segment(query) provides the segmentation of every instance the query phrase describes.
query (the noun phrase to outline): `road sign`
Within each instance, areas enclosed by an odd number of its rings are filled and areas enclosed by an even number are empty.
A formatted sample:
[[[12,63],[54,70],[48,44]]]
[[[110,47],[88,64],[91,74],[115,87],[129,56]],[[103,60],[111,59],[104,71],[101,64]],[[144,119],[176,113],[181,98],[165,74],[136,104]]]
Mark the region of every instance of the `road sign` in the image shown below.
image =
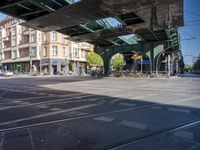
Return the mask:
[[[131,59],[136,60],[141,60],[142,58],[142,56],[140,55],[133,55],[131,58]]]

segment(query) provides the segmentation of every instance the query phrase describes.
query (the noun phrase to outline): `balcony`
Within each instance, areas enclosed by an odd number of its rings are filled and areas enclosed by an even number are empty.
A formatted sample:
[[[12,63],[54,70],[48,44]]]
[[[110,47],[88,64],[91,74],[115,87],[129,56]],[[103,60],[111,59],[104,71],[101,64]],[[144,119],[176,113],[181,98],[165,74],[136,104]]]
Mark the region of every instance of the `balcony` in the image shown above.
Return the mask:
[[[27,30],[23,30],[22,33],[24,35],[29,35],[29,29],[25,29]]]
[[[17,47],[22,48],[29,47],[29,40],[22,40],[19,42],[19,46]]]
[[[93,45],[86,43],[81,43],[80,46],[81,49],[88,50],[89,51],[93,49],[94,48]]]
[[[1,49],[4,51],[10,51],[11,49],[11,44],[7,45],[3,45],[5,46]]]
[[[10,41],[10,39],[7,35],[6,37],[3,37],[3,41],[6,42]]]
[[[27,49],[23,49],[19,50],[19,59],[24,58],[28,58],[29,56],[29,48],[25,48]]]

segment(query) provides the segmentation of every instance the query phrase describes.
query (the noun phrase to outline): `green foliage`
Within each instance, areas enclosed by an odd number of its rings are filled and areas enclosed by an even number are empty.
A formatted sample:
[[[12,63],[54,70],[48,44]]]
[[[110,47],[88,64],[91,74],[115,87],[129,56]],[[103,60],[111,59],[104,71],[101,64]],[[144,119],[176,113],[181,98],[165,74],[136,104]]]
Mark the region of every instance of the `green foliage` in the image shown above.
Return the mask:
[[[193,70],[200,70],[200,54],[199,57],[196,61],[193,66]]]
[[[185,69],[184,67],[185,72],[191,72],[192,70],[192,66],[188,65],[185,65]]]
[[[123,55],[119,54],[118,54],[114,56],[113,55],[112,61],[111,59],[113,69],[118,70],[120,70],[121,67],[124,63]]]
[[[88,53],[87,58],[87,63],[90,65],[97,65],[102,66],[103,65],[103,61],[101,57],[97,54],[94,52],[92,51]]]

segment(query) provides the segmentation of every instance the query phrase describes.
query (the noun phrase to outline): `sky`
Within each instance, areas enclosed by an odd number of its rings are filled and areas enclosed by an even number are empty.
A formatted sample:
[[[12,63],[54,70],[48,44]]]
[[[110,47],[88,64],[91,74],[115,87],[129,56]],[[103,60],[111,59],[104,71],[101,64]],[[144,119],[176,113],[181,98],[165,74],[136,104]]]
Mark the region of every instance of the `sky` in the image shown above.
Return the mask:
[[[195,59],[196,60],[200,55],[200,0],[185,0],[184,3],[184,20],[185,24],[184,26],[179,28],[179,31],[181,39],[181,43],[182,51],[184,58],[184,60],[185,64],[189,64],[192,65]]]
[[[198,57],[200,56],[200,0],[184,0],[184,20],[185,24],[184,26],[179,28],[179,30],[181,41],[181,47],[184,58],[185,65],[186,64],[192,65],[197,58]],[[5,15],[0,13],[0,19],[2,19],[6,16]]]

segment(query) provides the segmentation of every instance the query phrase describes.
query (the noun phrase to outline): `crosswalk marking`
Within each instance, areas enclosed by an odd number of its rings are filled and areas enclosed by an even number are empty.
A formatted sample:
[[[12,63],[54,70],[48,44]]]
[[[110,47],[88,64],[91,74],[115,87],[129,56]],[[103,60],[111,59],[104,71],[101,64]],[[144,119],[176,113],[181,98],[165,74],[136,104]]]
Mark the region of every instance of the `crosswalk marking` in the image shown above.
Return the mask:
[[[49,110],[54,111],[60,111],[64,109],[60,108],[52,108]]]
[[[43,105],[35,105],[35,107],[43,109],[46,109],[50,107],[51,106]]]
[[[167,110],[172,111],[173,111],[185,113],[191,113],[191,110],[187,109],[174,108],[170,108]]]
[[[129,121],[123,120],[124,121],[120,122],[120,126],[121,125],[129,127],[143,130],[147,129],[147,125],[145,124],[140,123],[136,122]]]
[[[131,106],[132,107],[137,105],[133,103],[128,103],[122,102],[118,104],[121,104],[119,105],[127,106]]]
[[[115,119],[113,118],[107,117],[102,116],[93,118],[95,120],[106,122],[111,122]]]
[[[194,135],[192,132],[183,131],[179,131],[174,134],[174,135],[182,138],[193,139]]]
[[[149,108],[152,109],[158,110],[162,108],[163,107],[156,106],[154,107]]]

